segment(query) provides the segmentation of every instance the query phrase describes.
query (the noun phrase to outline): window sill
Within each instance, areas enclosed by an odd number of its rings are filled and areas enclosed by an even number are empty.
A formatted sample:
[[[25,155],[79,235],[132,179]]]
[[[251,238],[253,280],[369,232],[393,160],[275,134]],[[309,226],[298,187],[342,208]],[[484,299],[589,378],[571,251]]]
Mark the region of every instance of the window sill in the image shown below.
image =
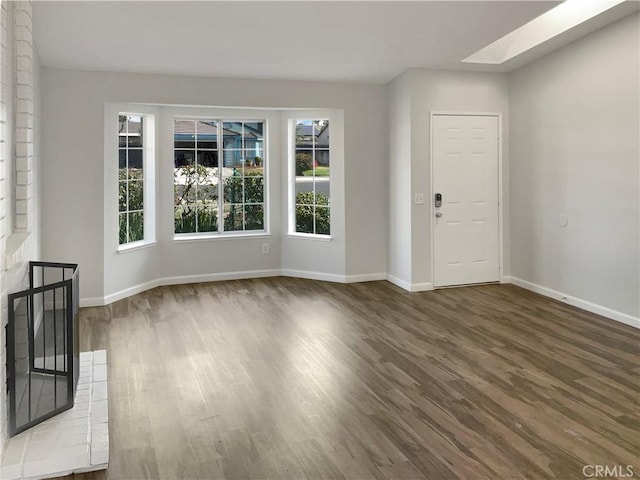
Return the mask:
[[[258,232],[256,233],[236,233],[214,234],[181,234],[174,236],[173,243],[186,243],[215,241],[213,242],[228,240],[248,239],[265,238],[270,238],[272,235],[266,232]]]
[[[158,241],[141,241],[137,242],[133,242],[128,244],[120,245],[117,250],[117,254],[122,254],[131,252],[136,251],[147,248],[157,245]]]
[[[310,240],[324,242],[332,242],[334,238],[329,235],[310,234],[302,233],[288,233],[288,237],[292,238]]]

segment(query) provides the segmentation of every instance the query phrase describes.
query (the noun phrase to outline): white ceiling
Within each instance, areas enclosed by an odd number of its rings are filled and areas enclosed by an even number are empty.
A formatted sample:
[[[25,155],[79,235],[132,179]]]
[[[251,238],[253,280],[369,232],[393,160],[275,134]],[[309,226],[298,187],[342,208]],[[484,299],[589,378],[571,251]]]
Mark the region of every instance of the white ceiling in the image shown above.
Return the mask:
[[[492,67],[460,64],[462,59],[560,3],[556,1],[396,1],[380,2],[312,1],[280,2],[264,1],[154,2],[36,1],[34,5],[34,28],[35,42],[43,65],[61,68],[228,77],[290,79],[385,83],[409,68],[418,67],[467,70],[488,69]]]

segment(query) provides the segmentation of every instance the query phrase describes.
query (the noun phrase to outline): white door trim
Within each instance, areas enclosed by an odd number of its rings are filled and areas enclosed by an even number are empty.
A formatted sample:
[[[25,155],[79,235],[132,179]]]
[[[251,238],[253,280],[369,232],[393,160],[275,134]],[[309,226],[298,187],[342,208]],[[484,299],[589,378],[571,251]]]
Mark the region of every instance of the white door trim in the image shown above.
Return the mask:
[[[504,219],[503,184],[502,121],[502,113],[498,112],[433,111],[430,111],[429,122],[429,138],[430,146],[429,161],[430,191],[429,200],[430,206],[429,210],[430,214],[431,270],[431,281],[434,285],[435,273],[435,256],[434,239],[435,233],[434,229],[435,225],[434,193],[433,160],[433,118],[436,116],[488,116],[497,117],[498,123],[498,217],[499,253],[498,257],[499,261],[499,280],[501,284],[506,282],[503,266],[504,264]],[[434,286],[434,289],[439,288]]]

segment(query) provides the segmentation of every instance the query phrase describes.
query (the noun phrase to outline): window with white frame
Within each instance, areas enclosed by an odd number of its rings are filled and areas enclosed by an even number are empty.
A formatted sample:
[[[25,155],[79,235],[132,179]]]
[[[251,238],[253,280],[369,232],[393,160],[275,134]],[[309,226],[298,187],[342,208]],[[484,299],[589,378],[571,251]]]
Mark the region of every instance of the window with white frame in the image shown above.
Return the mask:
[[[265,231],[265,138],[265,121],[226,121],[219,119],[199,119],[175,118],[174,123],[174,226],[176,234],[215,233]]]
[[[145,182],[144,177],[144,116],[138,115],[124,114],[120,113],[118,121],[119,179],[118,187],[119,221],[119,244],[122,245],[145,240],[144,197]]]
[[[293,122],[294,131],[292,137],[294,144],[290,147],[293,154],[291,158],[292,164],[290,168],[293,173],[291,177],[294,184],[291,189],[294,198],[291,202],[295,205],[290,222],[290,233],[330,236],[330,138],[329,119],[300,119]]]

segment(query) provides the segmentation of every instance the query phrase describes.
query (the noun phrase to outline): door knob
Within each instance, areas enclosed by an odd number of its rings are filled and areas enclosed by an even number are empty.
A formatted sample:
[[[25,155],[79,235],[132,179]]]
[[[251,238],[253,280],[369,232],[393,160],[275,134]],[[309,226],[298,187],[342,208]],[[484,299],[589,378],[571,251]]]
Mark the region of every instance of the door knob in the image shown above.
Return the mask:
[[[436,212],[435,215],[436,218],[440,218],[444,215],[440,212]]]

